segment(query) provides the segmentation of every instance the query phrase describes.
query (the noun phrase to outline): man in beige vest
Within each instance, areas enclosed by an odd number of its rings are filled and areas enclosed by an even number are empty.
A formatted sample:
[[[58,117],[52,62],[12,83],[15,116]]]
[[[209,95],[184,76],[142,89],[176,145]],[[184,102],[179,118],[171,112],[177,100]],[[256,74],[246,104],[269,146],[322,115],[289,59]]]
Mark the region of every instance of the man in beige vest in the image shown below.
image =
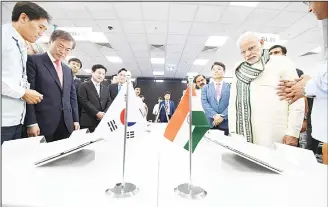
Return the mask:
[[[268,51],[263,49],[263,41],[259,39],[255,33],[249,32],[245,32],[238,40],[237,44],[244,60],[236,66],[232,82],[228,112],[229,122],[229,129],[231,134],[238,134],[244,136],[247,141],[270,148],[274,147],[274,143],[283,143],[297,147],[299,134],[301,129],[304,116],[304,100],[297,101],[294,105],[289,105],[287,101],[281,101],[279,97],[276,93],[276,87],[281,79],[285,79],[292,80],[298,77],[294,64],[287,56],[270,56]]]

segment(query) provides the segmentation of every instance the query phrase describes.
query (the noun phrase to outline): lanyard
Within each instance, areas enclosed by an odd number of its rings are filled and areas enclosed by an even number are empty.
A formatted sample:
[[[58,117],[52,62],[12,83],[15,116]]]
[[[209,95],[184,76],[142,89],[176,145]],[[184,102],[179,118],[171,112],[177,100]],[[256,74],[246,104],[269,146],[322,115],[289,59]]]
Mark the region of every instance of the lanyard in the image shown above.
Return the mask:
[[[16,44],[16,45],[20,53],[21,57],[21,62],[23,70],[22,78],[26,77],[24,76],[26,73],[26,71],[23,59],[23,54],[21,48],[17,39],[13,37],[11,37],[15,40]]]

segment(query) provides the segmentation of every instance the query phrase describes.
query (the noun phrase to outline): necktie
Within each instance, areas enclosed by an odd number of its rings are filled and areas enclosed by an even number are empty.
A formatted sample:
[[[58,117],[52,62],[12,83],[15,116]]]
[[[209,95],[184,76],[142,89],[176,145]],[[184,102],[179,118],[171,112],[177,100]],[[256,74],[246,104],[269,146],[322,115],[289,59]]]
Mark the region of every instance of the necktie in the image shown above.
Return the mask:
[[[221,89],[221,85],[222,84],[218,83],[216,85],[216,97],[218,101],[220,98]]]
[[[121,85],[119,83],[118,88],[118,93],[121,89]]]
[[[168,114],[168,102],[165,102],[165,109]]]
[[[56,60],[55,62],[56,66],[56,71],[60,81],[62,87],[63,83],[63,73],[61,65],[61,61],[60,60]]]

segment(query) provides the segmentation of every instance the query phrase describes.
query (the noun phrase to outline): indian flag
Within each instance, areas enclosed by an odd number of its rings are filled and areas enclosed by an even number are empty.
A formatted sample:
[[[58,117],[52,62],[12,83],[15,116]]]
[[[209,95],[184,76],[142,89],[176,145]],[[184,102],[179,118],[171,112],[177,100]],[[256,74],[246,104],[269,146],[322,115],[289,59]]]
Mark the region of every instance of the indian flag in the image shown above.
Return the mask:
[[[164,137],[173,142],[177,144],[187,150],[189,150],[189,90],[189,86],[185,94],[179,104],[171,119],[168,124],[164,134]],[[208,120],[203,110],[200,97],[196,95],[195,87],[193,88],[192,95],[192,151],[193,153],[196,147],[207,131],[210,127]]]

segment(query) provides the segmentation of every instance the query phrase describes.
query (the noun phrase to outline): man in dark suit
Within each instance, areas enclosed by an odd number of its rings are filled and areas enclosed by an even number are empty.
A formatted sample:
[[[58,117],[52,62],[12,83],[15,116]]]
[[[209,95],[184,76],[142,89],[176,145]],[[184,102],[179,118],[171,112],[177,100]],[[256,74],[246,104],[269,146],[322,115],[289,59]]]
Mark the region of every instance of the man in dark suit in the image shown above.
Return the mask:
[[[205,85],[202,89],[201,97],[202,103],[203,108],[206,115],[212,128],[213,129],[217,129],[223,131],[226,136],[229,135],[228,118],[228,108],[230,96],[230,84],[223,81],[224,74],[225,70],[225,65],[220,62],[214,62],[211,68],[211,74],[213,81],[207,85]]]
[[[118,83],[112,84],[109,85],[109,87],[110,97],[112,101],[114,100],[122,86],[122,85],[126,83],[126,77],[127,69],[123,68],[119,70],[117,74],[118,79]]]
[[[41,103],[34,105],[28,105],[27,108],[25,123],[28,128],[27,132],[29,136],[33,136],[44,135],[48,143],[49,142],[56,141],[61,139],[68,138],[73,131],[79,129],[79,122],[77,98],[72,70],[62,62],[75,46],[75,41],[69,33],[61,30],[55,30],[50,37],[50,43],[48,51],[45,54],[29,56],[27,62],[27,74],[30,87],[40,92],[44,95],[43,100]]]
[[[107,69],[102,65],[97,64],[97,65],[92,66],[92,77],[90,81],[85,82],[80,85],[78,97],[79,103],[81,104],[82,112],[81,116],[80,121],[81,128],[88,128],[90,132],[93,132],[100,122],[104,116],[112,101],[111,100],[109,92],[109,88],[102,84],[101,82],[104,80]]]
[[[79,84],[83,82],[82,81],[81,79],[76,77],[77,73],[79,72],[82,67],[82,61],[77,58],[72,58],[68,60],[68,63],[70,67],[72,70],[74,78],[74,82],[76,90],[76,94],[78,94]],[[79,103],[78,101],[78,105],[79,119],[81,116],[81,108]]]
[[[171,118],[175,110],[175,106],[173,101],[170,100],[170,95],[171,95],[169,91],[166,91],[164,94],[164,101],[161,102],[159,106],[160,109],[159,114],[159,119],[161,123],[167,123]]]

